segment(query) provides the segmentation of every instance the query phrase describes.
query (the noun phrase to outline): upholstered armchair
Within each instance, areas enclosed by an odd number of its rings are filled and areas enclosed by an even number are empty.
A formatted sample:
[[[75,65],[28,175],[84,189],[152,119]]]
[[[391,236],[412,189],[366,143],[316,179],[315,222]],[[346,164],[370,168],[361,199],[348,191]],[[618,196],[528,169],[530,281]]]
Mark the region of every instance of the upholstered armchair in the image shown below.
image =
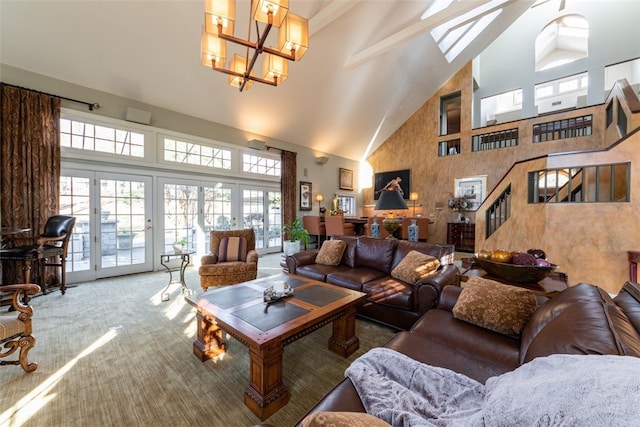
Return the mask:
[[[257,275],[258,254],[255,250],[255,235],[253,229],[245,229],[241,230],[210,231],[210,253],[201,258],[199,272],[201,288],[205,291],[210,287],[234,284],[256,279]]]
[[[12,313],[0,316],[0,347],[0,365],[20,365],[24,371],[29,372],[35,371],[37,367],[37,363],[28,363],[28,352],[34,346],[36,341],[32,335],[32,327],[31,320],[33,313],[32,307],[28,304],[29,296],[40,292],[40,286],[33,284],[12,284],[10,285],[0,285],[0,292],[12,293],[12,297],[11,304],[16,313]],[[18,356],[17,360],[2,360],[6,357],[10,356],[16,352],[18,350]]]

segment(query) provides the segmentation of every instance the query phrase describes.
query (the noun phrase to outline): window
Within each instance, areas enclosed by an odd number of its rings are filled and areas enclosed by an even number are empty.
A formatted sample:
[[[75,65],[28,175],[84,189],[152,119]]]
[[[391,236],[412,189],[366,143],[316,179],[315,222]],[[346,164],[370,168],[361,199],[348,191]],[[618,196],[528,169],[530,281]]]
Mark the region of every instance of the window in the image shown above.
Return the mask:
[[[281,176],[281,161],[278,159],[248,154],[243,154],[243,166],[242,168],[243,172],[279,177]]]
[[[579,60],[588,57],[588,48],[589,28],[587,20],[582,16],[574,14],[568,14],[560,17],[548,24],[538,35],[535,42],[535,71],[541,71],[546,70]]]
[[[60,131],[61,147],[66,147],[84,150],[100,152],[126,156],[139,157],[144,157],[145,139],[143,133],[134,132],[129,130],[110,127],[61,118],[60,121]]]
[[[194,165],[224,169],[228,170],[231,169],[231,151],[211,146],[197,144],[168,138],[164,138],[164,161]]]
[[[529,203],[576,203],[599,202],[630,202],[629,180],[630,176],[630,163],[622,164],[609,164],[559,169],[547,169],[529,173]]]
[[[356,214],[355,203],[355,197],[346,195],[338,195],[339,205],[340,209],[342,209],[347,216]]]
[[[461,93],[457,93],[442,97],[440,101],[440,135],[448,135],[455,134],[460,132],[461,116]]]

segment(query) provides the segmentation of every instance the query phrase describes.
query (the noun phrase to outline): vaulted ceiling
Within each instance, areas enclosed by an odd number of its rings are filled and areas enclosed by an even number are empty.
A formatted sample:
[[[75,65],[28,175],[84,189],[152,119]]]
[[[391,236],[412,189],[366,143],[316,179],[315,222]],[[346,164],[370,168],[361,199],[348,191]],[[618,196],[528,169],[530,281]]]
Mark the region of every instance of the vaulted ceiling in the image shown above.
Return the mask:
[[[204,16],[203,2],[199,0],[167,1],[123,1],[1,0],[0,5],[1,42],[0,61],[4,64],[243,130],[254,137],[272,138],[308,147],[321,153],[329,153],[356,160],[363,158],[393,133],[463,65],[474,58],[533,4],[534,0],[508,0],[498,7],[486,0],[460,1],[421,21],[421,16],[435,2],[428,0],[290,0],[290,10],[310,20],[310,47],[302,61],[290,64],[288,80],[278,87],[256,84],[243,93],[228,85],[227,76],[200,65],[200,39]],[[435,27],[483,5],[485,16],[499,9],[500,13],[482,32],[473,35],[469,44],[450,63],[429,32]],[[249,0],[238,0],[236,36],[247,36]],[[473,33],[462,21],[460,33]]]

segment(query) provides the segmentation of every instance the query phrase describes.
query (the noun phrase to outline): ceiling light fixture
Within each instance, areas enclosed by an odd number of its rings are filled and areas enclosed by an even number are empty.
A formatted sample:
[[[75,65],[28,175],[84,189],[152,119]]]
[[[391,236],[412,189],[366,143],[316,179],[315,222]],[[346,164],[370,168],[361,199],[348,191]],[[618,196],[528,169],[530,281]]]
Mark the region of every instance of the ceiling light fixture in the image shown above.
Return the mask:
[[[289,0],[252,0],[248,26],[255,22],[257,40],[253,42],[249,36],[247,40],[234,37],[235,15],[235,0],[205,0],[205,24],[202,35],[201,64],[229,75],[229,84],[242,90],[250,88],[254,81],[275,86],[284,82],[288,72],[288,61],[300,60],[308,48],[308,20],[288,12]],[[228,68],[226,68],[226,41],[247,47],[246,56],[235,54]],[[279,28],[277,48],[268,47],[264,45],[272,27]],[[265,53],[263,61],[263,77],[257,77],[252,74],[258,55]],[[259,23],[265,24],[261,33]]]

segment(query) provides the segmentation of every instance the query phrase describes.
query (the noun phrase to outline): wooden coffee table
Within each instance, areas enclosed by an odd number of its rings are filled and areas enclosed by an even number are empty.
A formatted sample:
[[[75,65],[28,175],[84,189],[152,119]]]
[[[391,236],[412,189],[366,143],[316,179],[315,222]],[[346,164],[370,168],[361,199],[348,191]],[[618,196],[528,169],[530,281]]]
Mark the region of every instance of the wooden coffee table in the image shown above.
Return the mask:
[[[288,403],[290,395],[283,381],[283,347],[333,321],[333,333],[328,342],[329,349],[345,357],[349,356],[359,348],[359,341],[355,334],[355,316],[357,304],[366,297],[364,293],[289,274],[281,274],[208,291],[196,296],[187,296],[187,302],[197,308],[197,338],[193,344],[193,352],[203,362],[225,352],[227,346],[222,334],[226,332],[248,347],[250,359],[249,383],[244,394],[244,403],[263,421]],[[285,281],[294,291],[293,295],[268,305],[263,302],[263,290],[279,281]]]

